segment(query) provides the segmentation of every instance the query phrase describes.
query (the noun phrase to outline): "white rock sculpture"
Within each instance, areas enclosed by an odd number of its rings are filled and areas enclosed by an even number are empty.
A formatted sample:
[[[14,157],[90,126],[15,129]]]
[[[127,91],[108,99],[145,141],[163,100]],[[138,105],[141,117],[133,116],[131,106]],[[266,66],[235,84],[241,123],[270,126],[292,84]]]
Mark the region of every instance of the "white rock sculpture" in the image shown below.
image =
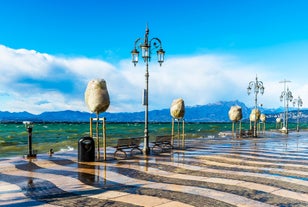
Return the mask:
[[[173,100],[173,101],[170,108],[170,113],[173,118],[178,119],[182,119],[184,117],[185,113],[185,109],[184,100],[181,98],[177,99]]]
[[[265,114],[261,114],[260,117],[261,122],[264,123],[266,122],[266,115]]]
[[[232,136],[234,136],[234,133],[235,123],[241,120],[242,118],[242,108],[240,106],[236,105],[235,106],[231,106],[231,107],[228,113],[229,117],[229,118],[232,122]],[[241,123],[240,126],[239,131],[241,131]]]
[[[260,113],[261,114],[259,109],[253,109],[251,112],[250,117],[250,121],[253,122],[258,121],[260,117]]]
[[[276,123],[281,123],[282,119],[279,117],[277,118],[276,119]]]
[[[97,114],[104,112],[107,110],[110,104],[110,101],[108,92],[106,82],[104,79],[97,79],[89,81],[85,93],[85,101],[87,106],[91,112],[95,112]]]
[[[237,122],[241,120],[242,118],[242,108],[240,106],[236,105],[237,106],[231,106],[231,107],[228,113],[229,117],[229,119],[233,122]]]

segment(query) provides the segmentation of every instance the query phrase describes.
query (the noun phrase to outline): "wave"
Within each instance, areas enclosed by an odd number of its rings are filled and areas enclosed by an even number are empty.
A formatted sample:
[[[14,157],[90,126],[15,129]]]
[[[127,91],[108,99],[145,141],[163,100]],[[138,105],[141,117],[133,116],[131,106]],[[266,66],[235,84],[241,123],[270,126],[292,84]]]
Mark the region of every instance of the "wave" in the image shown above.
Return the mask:
[[[72,147],[68,146],[66,148],[62,148],[61,147],[60,152],[67,152],[76,150]]]

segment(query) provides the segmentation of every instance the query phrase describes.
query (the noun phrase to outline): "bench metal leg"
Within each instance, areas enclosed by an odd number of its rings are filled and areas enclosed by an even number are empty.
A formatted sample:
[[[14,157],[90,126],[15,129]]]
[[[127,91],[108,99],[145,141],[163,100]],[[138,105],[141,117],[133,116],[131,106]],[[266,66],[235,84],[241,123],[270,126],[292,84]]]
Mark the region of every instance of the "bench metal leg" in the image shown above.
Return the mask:
[[[160,145],[156,144],[152,147],[152,150],[153,152],[158,154],[162,152],[163,150],[163,149]]]
[[[124,151],[120,149],[117,149],[114,153],[114,157],[116,158],[117,151],[118,153],[119,151],[123,153],[124,153],[125,156],[124,159],[128,158],[127,157],[127,153]]]
[[[139,150],[142,155],[143,153],[143,152],[139,147],[135,147],[131,149],[131,153],[132,155],[134,150]]]

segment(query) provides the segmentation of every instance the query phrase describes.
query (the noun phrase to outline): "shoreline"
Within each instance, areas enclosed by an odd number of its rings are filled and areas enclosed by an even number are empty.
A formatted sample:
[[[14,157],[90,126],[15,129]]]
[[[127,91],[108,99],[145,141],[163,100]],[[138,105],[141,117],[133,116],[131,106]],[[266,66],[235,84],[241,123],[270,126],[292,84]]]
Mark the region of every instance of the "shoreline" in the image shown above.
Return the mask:
[[[265,135],[261,133],[258,137],[233,137],[231,131],[225,131],[217,133],[217,136],[211,135],[204,136],[198,137],[191,137],[189,138],[185,137],[186,142],[188,141],[192,141],[204,140],[208,139],[209,140],[216,141],[220,139],[234,139],[232,140],[243,139],[249,141],[249,140],[258,139],[264,139],[269,140],[267,139],[286,138],[290,137],[297,138],[303,136],[307,136],[308,138],[308,129],[306,130],[302,130],[298,132],[294,130],[293,131],[289,130],[291,132],[287,134],[279,132],[281,131],[275,130],[265,131]],[[76,147],[76,149],[72,147],[67,147],[66,149],[62,149],[58,151],[54,151],[53,155],[57,154],[59,155],[68,153],[69,154],[75,153],[77,158],[78,154],[78,150]],[[1,160],[14,159],[23,159],[27,160],[24,158],[24,154],[21,155],[4,156],[0,156],[0,162]],[[107,153],[112,154],[112,151],[115,151],[114,145],[106,147],[107,151]],[[46,153],[38,153],[37,156],[46,157],[47,154],[48,155],[48,151],[44,152]],[[140,147],[142,150],[143,144],[143,140]],[[103,154],[103,149],[101,146],[101,154]],[[178,138],[175,138],[175,142],[176,140]],[[102,141],[101,139],[100,142]],[[96,149],[95,152],[96,154]]]

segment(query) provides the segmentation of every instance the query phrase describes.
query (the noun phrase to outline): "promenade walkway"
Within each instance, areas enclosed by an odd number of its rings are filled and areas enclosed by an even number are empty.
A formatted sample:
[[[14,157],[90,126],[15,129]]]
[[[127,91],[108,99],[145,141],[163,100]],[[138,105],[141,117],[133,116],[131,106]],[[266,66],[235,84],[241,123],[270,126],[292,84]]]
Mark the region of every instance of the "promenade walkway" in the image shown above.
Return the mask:
[[[299,133],[293,132],[288,135],[269,133],[265,134],[265,138],[253,138],[237,139],[229,137],[209,137],[187,140],[185,150],[174,150],[170,153],[153,154],[149,156],[137,155],[124,160],[114,160],[113,155],[114,149],[108,149],[108,161],[77,163],[77,151],[61,153],[57,152],[53,156],[43,155],[38,155],[37,159],[31,161],[21,158],[12,158],[0,159],[0,206],[84,206],[153,206],[157,207],[198,206],[209,206],[213,207],[228,206],[308,206],[308,132]]]

